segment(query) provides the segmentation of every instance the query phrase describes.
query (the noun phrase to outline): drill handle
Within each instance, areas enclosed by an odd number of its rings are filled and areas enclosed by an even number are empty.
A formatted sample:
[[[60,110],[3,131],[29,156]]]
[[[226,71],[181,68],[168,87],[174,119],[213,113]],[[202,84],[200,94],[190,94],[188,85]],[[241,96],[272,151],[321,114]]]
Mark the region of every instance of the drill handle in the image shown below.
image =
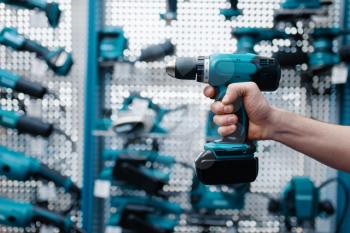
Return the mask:
[[[244,107],[243,101],[242,97],[239,97],[233,104],[234,110],[234,114],[238,116],[238,121],[236,125],[237,127],[236,131],[230,135],[223,138],[223,140],[227,142],[238,143],[244,143],[247,141],[248,125],[248,117]],[[222,86],[215,87],[216,89],[216,93],[215,100],[217,101],[221,101],[225,95],[227,90],[227,86]]]

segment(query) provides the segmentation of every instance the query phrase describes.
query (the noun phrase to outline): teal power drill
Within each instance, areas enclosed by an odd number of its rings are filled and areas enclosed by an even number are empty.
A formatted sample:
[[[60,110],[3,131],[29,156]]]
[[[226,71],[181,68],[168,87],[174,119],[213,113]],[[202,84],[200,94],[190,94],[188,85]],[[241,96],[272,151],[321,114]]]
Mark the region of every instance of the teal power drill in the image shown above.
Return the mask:
[[[219,101],[223,99],[228,85],[232,83],[248,82],[251,81],[256,83],[262,91],[274,91],[279,87],[280,73],[280,64],[273,58],[269,58],[247,53],[248,54],[214,54],[207,57],[201,56],[197,58],[178,58],[167,65],[166,72],[171,76],[178,79],[189,80],[195,80],[199,82],[207,83],[216,88],[216,93],[215,100]],[[248,117],[243,105],[242,99],[238,99],[234,105],[235,113],[238,117],[237,131],[230,136],[204,144],[204,152],[199,154],[195,161],[196,174],[202,183],[212,185],[244,183],[252,182],[256,179],[258,172],[258,158],[254,157],[254,153],[256,150],[255,143],[247,139],[248,127]]]

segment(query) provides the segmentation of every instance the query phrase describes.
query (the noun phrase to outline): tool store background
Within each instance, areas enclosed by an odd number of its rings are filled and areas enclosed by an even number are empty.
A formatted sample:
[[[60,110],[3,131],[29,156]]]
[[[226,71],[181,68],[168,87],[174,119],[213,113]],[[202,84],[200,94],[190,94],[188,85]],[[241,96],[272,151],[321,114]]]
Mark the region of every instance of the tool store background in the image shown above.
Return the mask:
[[[350,175],[330,168],[274,141],[258,141],[254,156],[259,158],[259,173],[255,182],[232,185],[203,185],[195,175],[194,159],[203,149],[204,143],[220,137],[210,115],[210,99],[203,97],[203,83],[171,78],[166,72],[166,65],[177,57],[208,56],[217,53],[242,53],[246,57],[259,55],[275,59],[281,64],[281,77],[277,91],[263,93],[272,105],[321,121],[350,125],[350,85],[347,79],[350,56],[350,1],[343,0],[124,0],[0,0],[0,233],[30,232],[51,233],[57,232],[116,233],[188,233],[192,232],[263,233],[291,232],[350,233]]]

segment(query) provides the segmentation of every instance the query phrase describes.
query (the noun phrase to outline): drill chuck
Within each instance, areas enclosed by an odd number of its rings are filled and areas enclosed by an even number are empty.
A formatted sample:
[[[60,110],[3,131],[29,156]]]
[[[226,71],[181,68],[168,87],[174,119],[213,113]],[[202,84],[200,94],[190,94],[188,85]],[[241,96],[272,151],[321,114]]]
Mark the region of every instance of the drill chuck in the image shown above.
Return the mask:
[[[181,57],[169,62],[166,68],[166,71],[168,75],[177,79],[188,80],[197,80],[198,82],[202,82],[203,78],[204,65],[205,57],[200,57],[196,58],[192,57]]]

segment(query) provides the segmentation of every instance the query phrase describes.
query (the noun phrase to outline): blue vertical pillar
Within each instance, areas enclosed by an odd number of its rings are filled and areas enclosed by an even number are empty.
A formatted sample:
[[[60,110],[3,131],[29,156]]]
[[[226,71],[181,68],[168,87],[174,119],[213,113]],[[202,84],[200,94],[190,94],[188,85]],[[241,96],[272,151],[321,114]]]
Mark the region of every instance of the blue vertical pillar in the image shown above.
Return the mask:
[[[88,14],[87,53],[87,61],[85,85],[85,93],[84,140],[83,183],[82,201],[83,227],[86,233],[98,233],[103,232],[102,230],[103,224],[101,215],[104,215],[101,211],[102,205],[95,199],[93,194],[94,186],[94,181],[98,171],[99,162],[97,157],[99,148],[98,142],[93,134],[100,112],[101,106],[99,102],[100,97],[99,78],[98,51],[98,33],[100,30],[102,23],[102,8],[103,0],[88,0]]]

